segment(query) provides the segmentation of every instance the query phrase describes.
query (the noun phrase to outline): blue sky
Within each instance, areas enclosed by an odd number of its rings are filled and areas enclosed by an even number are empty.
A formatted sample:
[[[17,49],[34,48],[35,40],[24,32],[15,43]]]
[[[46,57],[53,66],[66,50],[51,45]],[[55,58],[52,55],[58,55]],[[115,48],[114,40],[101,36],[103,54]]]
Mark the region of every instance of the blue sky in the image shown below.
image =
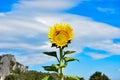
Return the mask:
[[[74,38],[71,43],[67,49],[75,50],[77,51],[74,55],[70,55],[77,58],[80,60],[80,63],[76,62],[73,62],[69,64],[65,70],[65,74],[68,75],[73,75],[83,77],[87,80],[95,71],[99,71],[104,73],[109,76],[111,80],[120,80],[120,75],[119,77],[120,71],[120,22],[119,24],[120,18],[120,1],[118,0],[0,0],[0,55],[5,54],[14,54],[17,60],[23,64],[29,66],[29,69],[32,70],[44,71],[42,67],[40,66],[47,65],[51,65],[52,63],[56,63],[56,59],[43,55],[42,52],[46,51],[50,51],[57,50],[56,48],[52,48],[50,47],[51,45],[47,37],[47,33],[49,29],[49,27],[55,24],[56,23],[65,22],[71,25],[74,30],[75,37]]]

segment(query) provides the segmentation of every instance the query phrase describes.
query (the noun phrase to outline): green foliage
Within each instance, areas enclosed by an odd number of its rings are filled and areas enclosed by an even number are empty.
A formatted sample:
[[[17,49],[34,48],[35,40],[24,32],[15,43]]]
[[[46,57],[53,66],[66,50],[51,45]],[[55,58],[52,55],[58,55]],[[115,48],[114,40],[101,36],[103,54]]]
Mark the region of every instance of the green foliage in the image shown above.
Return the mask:
[[[59,63],[59,60],[57,56],[57,53],[54,51],[50,52],[43,52],[43,54],[54,57],[58,60]]]
[[[10,75],[6,76],[5,80],[17,80],[17,77],[14,75]]]
[[[82,77],[80,78],[78,79],[80,80],[86,80]]]
[[[43,66],[43,68],[47,71],[53,71],[58,72],[59,66],[57,64],[53,64],[50,66]]]
[[[42,78],[46,77],[44,76],[49,76],[51,74],[39,72],[33,71],[29,71],[25,73],[11,75],[7,76],[5,80],[42,80]]]
[[[76,76],[65,76],[65,80],[86,80],[84,78],[80,78]]]
[[[71,54],[75,52],[76,51],[65,51],[63,57],[63,59],[65,63],[62,65],[54,64],[50,66],[43,66],[43,68],[47,71],[53,71],[58,72],[58,71],[61,67],[64,68],[67,66],[68,62],[74,61],[76,61],[74,60],[79,61],[78,59],[70,57],[65,57],[65,55]],[[54,51],[50,52],[43,52],[43,54],[47,54],[45,55],[56,57],[56,58],[58,61],[59,62],[60,61],[57,56],[57,53]]]
[[[50,56],[57,57],[57,55],[55,51],[51,52],[44,52],[42,53]]]
[[[6,76],[5,80],[59,80],[60,79],[59,76],[60,78],[59,74],[55,73],[46,73],[34,71],[29,71],[25,73],[15,74],[14,74],[7,76]],[[80,78],[79,77],[73,76],[66,76],[65,75],[64,80],[85,80]]]
[[[64,76],[63,78],[63,71],[66,66],[67,66],[68,62],[75,61],[80,61],[78,59],[70,57],[66,57],[66,55],[71,54],[72,54],[76,51],[65,51],[63,54],[63,48],[59,48],[60,50],[60,55],[58,59],[57,54],[55,51],[51,52],[43,52],[43,54],[45,54],[49,56],[55,57],[57,59],[58,63],[59,64],[53,64],[50,66],[43,66],[44,70],[48,71],[52,71],[56,72],[60,74],[59,78],[61,79],[59,80],[63,80]],[[50,77],[47,76],[43,79],[46,79]],[[75,79],[74,78],[74,80],[75,80]]]
[[[106,76],[104,73],[102,76],[102,80],[111,80],[107,77],[109,76]]]
[[[64,57],[65,62],[68,63],[66,62],[76,61],[74,60],[79,61],[78,59],[70,57]]]
[[[56,80],[51,76],[47,76],[42,79],[43,80]]]
[[[75,76],[66,76],[66,79],[69,80],[79,80],[79,78]]]
[[[106,75],[101,73],[102,72],[96,72],[92,75],[91,75],[89,80],[110,80]]]
[[[2,58],[2,56],[0,56],[0,61]]]
[[[5,80],[59,80],[60,75],[56,73],[46,73],[34,71],[29,71],[25,73],[16,74],[12,74],[8,76],[6,76]],[[89,80],[111,80],[107,77],[109,76],[105,76],[107,75],[100,73],[102,72],[96,72],[92,75],[91,75]],[[64,76],[64,80],[85,80],[85,79],[81,77],[82,78],[75,76],[71,76],[73,75],[69,76]]]
[[[65,50],[64,55],[71,54],[75,53],[77,51],[66,51]]]
[[[20,74],[21,72],[22,71],[18,68],[16,68],[13,72],[13,73]]]

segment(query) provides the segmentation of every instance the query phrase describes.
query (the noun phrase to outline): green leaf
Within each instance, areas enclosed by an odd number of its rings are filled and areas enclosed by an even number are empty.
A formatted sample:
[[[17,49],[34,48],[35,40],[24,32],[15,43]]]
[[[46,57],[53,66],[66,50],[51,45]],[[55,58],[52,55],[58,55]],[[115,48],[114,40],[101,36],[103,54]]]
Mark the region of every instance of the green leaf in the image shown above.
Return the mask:
[[[45,76],[42,80],[48,80],[49,78],[49,76]]]
[[[56,67],[48,66],[43,66],[43,68],[47,71],[53,71],[58,72],[58,69],[54,68]]]
[[[66,63],[63,65],[59,67],[65,68],[67,65],[67,63]]]
[[[44,52],[42,53],[50,56],[57,57],[57,53],[54,51],[52,52]]]
[[[67,54],[72,54],[76,52],[77,51],[66,51],[64,52],[65,56]]]
[[[65,62],[69,62],[73,61],[77,60],[75,61],[80,61],[76,58],[68,57],[66,57],[64,58]]]
[[[53,64],[51,65],[57,69],[59,68],[59,64]]]
[[[50,66],[43,66],[43,68],[47,71],[53,71],[58,72],[59,66],[57,64],[53,64]]]
[[[42,79],[43,80],[53,80],[55,79],[51,76],[47,76]]]

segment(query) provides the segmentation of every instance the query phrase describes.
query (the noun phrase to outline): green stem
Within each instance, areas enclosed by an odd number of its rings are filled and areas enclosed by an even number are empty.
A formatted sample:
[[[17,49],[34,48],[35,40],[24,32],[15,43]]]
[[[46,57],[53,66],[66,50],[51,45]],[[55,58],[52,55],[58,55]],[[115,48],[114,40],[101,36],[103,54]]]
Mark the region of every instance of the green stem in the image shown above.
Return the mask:
[[[63,65],[62,61],[63,63],[63,49],[61,48],[59,48],[60,50],[60,80],[64,80],[63,71],[64,73],[64,69],[65,68],[61,67]]]

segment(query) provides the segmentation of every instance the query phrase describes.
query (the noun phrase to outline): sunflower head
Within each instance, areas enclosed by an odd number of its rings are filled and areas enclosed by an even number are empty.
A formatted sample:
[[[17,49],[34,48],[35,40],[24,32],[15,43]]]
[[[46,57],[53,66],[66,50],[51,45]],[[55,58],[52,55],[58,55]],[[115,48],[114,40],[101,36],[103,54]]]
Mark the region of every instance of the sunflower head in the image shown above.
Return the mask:
[[[50,29],[48,33],[48,39],[49,37],[51,44],[52,42],[52,45],[56,46],[58,49],[58,47],[62,48],[68,45],[68,43],[72,40],[73,36],[73,30],[69,24],[63,23],[65,24],[59,23],[61,24],[54,24],[54,26],[52,27],[50,27]]]

